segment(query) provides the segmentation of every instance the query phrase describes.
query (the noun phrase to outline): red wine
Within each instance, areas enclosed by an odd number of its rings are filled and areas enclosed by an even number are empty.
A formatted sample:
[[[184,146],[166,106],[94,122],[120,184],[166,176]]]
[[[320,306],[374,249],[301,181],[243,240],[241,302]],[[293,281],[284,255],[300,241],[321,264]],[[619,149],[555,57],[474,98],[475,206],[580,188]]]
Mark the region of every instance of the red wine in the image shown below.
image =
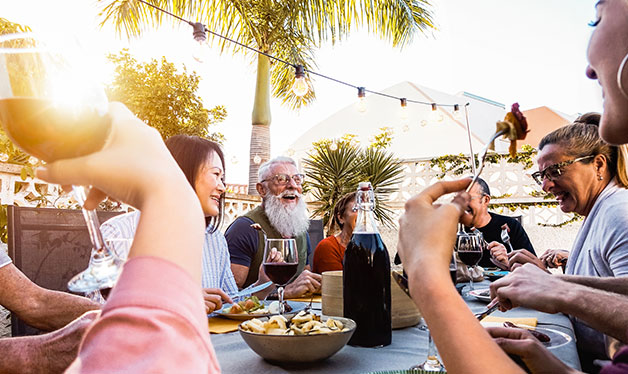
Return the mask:
[[[298,267],[298,263],[264,263],[263,265],[264,271],[270,280],[276,284],[282,286],[286,285],[296,273]]]
[[[343,279],[344,317],[353,319],[358,326],[348,344],[368,347],[390,345],[392,336],[391,321],[390,259],[387,250],[378,233],[354,233],[346,249],[344,259]]]
[[[450,269],[450,276],[454,285],[456,285],[457,281],[457,270],[455,269]]]
[[[458,255],[461,261],[468,266],[475,266],[480,260],[482,256],[482,252],[480,251],[458,251]]]
[[[107,116],[101,116],[94,110],[87,110],[76,113],[54,107],[50,102],[42,99],[22,97],[0,99],[0,122],[13,142],[27,153],[37,158],[50,162],[57,160],[82,156],[95,152],[102,148],[110,130],[110,121]]]

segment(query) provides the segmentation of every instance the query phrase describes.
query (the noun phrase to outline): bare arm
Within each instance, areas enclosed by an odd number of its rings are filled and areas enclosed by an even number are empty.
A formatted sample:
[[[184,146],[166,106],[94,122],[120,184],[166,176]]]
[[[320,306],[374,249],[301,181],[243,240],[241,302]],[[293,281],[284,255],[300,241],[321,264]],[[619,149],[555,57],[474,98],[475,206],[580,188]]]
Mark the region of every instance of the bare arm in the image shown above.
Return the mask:
[[[63,328],[51,333],[35,336],[21,337],[0,339],[0,351],[3,355],[0,359],[0,374],[17,374],[62,373],[76,357],[81,339],[85,331],[100,312],[89,312]]]
[[[549,313],[562,312],[578,318],[585,322],[593,328],[622,341],[627,342],[626,331],[628,324],[628,297],[598,289],[584,286],[580,284],[563,281],[563,276],[551,275],[531,264],[525,264],[507,276],[491,284],[491,297],[499,297],[501,305],[506,309],[522,306]]]
[[[470,219],[465,213],[468,202],[468,194],[462,195],[455,204],[432,205],[438,198],[447,193],[463,190],[469,183],[469,179],[450,182],[440,182],[427,188],[423,192],[406,203],[406,210],[400,221],[398,250],[409,277],[409,283],[413,300],[418,306],[427,322],[433,337],[449,373],[522,373],[521,369],[503,352],[479,323],[451,284],[448,272],[448,265],[452,255],[456,233],[456,224],[461,217]]]
[[[249,267],[247,266],[231,263],[231,270],[234,276],[234,278],[238,287],[238,288],[242,288],[245,282],[248,275],[249,269]]]
[[[556,275],[562,280],[601,290],[620,294],[628,297],[628,276],[616,277],[594,277],[571,275]]]
[[[16,267],[12,263],[0,268],[0,304],[8,309],[31,326],[47,331],[59,329],[89,310],[99,309],[100,305],[86,298],[63,292],[48,290],[41,287],[32,282]]]

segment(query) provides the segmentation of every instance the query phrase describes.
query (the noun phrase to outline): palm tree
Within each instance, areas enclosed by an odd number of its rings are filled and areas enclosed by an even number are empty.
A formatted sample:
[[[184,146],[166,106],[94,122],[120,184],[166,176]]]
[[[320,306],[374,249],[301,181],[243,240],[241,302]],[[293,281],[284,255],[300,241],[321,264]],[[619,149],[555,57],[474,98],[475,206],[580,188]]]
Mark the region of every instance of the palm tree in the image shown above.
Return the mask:
[[[393,46],[406,46],[417,33],[424,33],[434,28],[428,0],[356,0],[334,1],[298,0],[228,0],[192,1],[144,0],[186,18],[194,17],[206,21],[207,27],[211,30],[294,64],[310,69],[314,67],[313,49],[326,41],[336,42],[347,37],[352,27],[365,25],[369,31],[391,42]],[[290,91],[295,71],[266,57],[247,50],[222,39],[218,39],[221,51],[228,50],[245,53],[257,59],[257,75],[252,117],[252,127],[249,163],[249,194],[254,194],[259,164],[270,158],[270,127],[271,120],[270,101],[271,93],[292,108],[298,108],[313,101],[315,96],[313,90],[301,98]],[[164,17],[162,13],[135,0],[98,0],[102,6],[103,24],[112,22],[119,34],[125,32],[127,36],[138,35],[147,26],[158,26]]]
[[[313,197],[312,202],[314,206],[313,217],[322,217],[327,236],[333,234],[337,229],[334,225],[332,217],[333,210],[337,202],[344,194],[355,191],[360,181],[368,181],[372,184],[375,194],[376,203],[375,216],[384,226],[394,227],[393,212],[387,205],[390,195],[398,190],[399,185],[403,179],[404,168],[400,161],[396,158],[383,147],[371,146],[363,149],[346,138],[335,142],[323,140],[313,144],[314,148],[304,160],[305,169],[307,180],[304,187]]]

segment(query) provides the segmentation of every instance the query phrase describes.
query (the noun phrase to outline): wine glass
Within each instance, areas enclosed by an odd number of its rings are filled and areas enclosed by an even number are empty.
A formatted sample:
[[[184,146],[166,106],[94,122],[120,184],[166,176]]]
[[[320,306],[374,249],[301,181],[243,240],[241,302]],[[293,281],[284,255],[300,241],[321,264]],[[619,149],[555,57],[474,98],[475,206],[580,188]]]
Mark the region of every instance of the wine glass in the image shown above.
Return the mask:
[[[268,277],[277,287],[279,299],[280,310],[280,314],[283,314],[285,310],[284,301],[284,286],[288,284],[297,271],[298,265],[298,253],[295,239],[266,239],[265,243],[263,267],[265,273]]]
[[[94,72],[88,69],[95,65],[87,61],[83,52],[71,37],[30,33],[0,35],[0,121],[9,138],[25,152],[46,162],[82,156],[95,152],[103,147],[109,135],[110,121],[107,115],[108,103],[103,88],[93,80]],[[85,293],[99,289],[113,287],[118,277],[122,262],[104,244],[95,210],[82,209],[93,247],[88,268],[70,280],[68,287],[71,291]],[[84,186],[74,186],[73,191],[78,202],[83,206],[86,198]]]
[[[481,236],[474,233],[467,233],[462,236],[458,236],[456,246],[456,250],[461,261],[468,267],[470,275],[469,284],[469,291],[474,291],[473,282],[473,275],[472,271],[479,262],[482,257],[482,252],[483,250],[481,242]]]

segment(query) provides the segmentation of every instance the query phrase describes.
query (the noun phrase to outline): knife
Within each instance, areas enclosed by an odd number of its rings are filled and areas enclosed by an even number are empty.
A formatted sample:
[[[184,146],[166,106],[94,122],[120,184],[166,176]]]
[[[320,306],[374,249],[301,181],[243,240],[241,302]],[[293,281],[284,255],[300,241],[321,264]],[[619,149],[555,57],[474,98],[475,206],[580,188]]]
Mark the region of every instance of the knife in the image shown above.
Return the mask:
[[[392,271],[392,275],[394,279],[401,289],[410,297],[411,297],[409,290],[408,284],[408,280],[406,276],[405,271],[402,273],[400,273],[396,271]]]
[[[232,299],[241,298],[247,296],[265,289],[272,285],[273,283],[271,280],[260,285],[254,286],[249,286],[238,292],[232,296]]]
[[[496,310],[497,310],[500,304],[499,303],[498,298],[494,298],[488,305],[487,308],[484,312],[476,314],[475,315],[475,316],[479,322],[480,321]]]

